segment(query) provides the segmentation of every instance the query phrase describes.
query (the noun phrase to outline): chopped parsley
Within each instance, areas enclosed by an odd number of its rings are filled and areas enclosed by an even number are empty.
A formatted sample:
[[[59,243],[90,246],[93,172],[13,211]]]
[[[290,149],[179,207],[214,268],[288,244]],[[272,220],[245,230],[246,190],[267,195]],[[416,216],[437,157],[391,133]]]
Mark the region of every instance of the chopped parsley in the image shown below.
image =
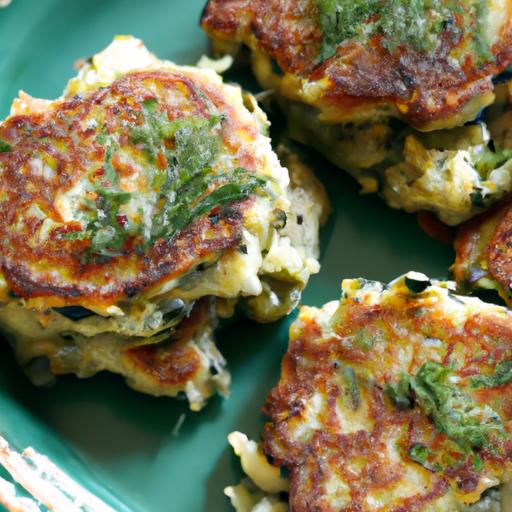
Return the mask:
[[[352,410],[356,410],[360,407],[361,399],[357,377],[352,367],[346,366],[342,368],[342,373],[346,387],[347,396]]]
[[[504,432],[501,420],[497,414],[488,407],[479,406],[472,398],[461,390],[457,385],[450,382],[448,378],[452,371],[438,363],[429,362],[424,364],[418,373],[411,381],[411,386],[414,391],[416,402],[420,407],[434,422],[438,430],[443,432],[460,445],[469,448],[480,448],[487,443],[491,435]]]
[[[387,385],[386,392],[391,401],[393,402],[396,407],[403,410],[412,408],[413,404],[411,393],[410,380],[406,377],[402,377],[398,382],[392,382]]]
[[[471,386],[474,388],[489,388],[501,386],[512,382],[512,360],[507,360],[501,362],[496,366],[494,374],[486,376],[483,375],[471,378]]]
[[[155,158],[156,154],[156,150],[160,148],[163,140],[171,137],[172,133],[172,124],[165,112],[161,112],[158,108],[158,103],[156,99],[150,99],[143,102],[141,113],[144,121],[139,125],[132,126],[130,129],[130,139],[133,144],[142,144],[151,157]]]
[[[472,458],[472,465],[474,469],[478,472],[480,472],[483,468],[483,464],[482,460],[478,454],[474,454]]]
[[[361,1],[355,0],[351,1],[341,0],[318,0],[318,6],[320,13],[320,23],[323,30],[323,39],[320,56],[322,62],[336,53],[337,46],[345,41],[356,38],[357,39],[364,37],[366,28],[364,22],[379,12],[379,0],[367,1]]]
[[[114,152],[114,148],[111,142],[107,147],[105,157],[104,167],[105,177],[111,185],[116,185],[118,181],[117,174],[113,166],[112,161],[112,157]]]
[[[120,208],[130,200],[132,194],[110,189],[102,188],[97,189],[98,197],[96,203],[98,207],[96,220],[90,225],[88,230],[93,233],[91,240],[90,251],[93,255],[108,257],[118,256],[122,255],[125,242],[130,230],[120,222]]]
[[[179,120],[175,122],[175,130],[174,134],[175,146],[175,156],[177,165],[180,170],[180,174],[184,179],[194,176],[198,169],[208,168],[216,159],[220,151],[220,137],[212,133],[212,129],[218,127],[221,121],[219,116],[212,116],[208,119],[196,118]]]
[[[265,187],[266,179],[240,167],[228,171],[215,165],[221,150],[221,139],[220,130],[224,117],[216,114],[206,118],[192,116],[170,121],[165,110],[160,108],[156,99],[143,101],[137,124],[129,129],[129,142],[138,148],[150,190],[157,195],[149,226],[141,222],[131,222],[123,212],[125,206],[135,198],[133,193],[124,192],[119,187],[119,178],[112,162],[114,153],[120,149],[119,142],[103,128],[95,141],[105,147],[103,178],[94,186],[95,200],[84,200],[89,212],[89,220],[83,231],[62,234],[62,238],[70,240],[89,240],[89,247],[84,251],[83,262],[97,262],[108,258],[125,255],[130,247],[141,252],[160,239],[171,240],[196,219],[219,207],[242,200]],[[131,246],[127,247],[128,239],[132,239]]]
[[[473,43],[474,49],[479,61],[484,61],[493,58],[491,51],[490,52],[491,46],[486,35],[486,25],[489,15],[489,8],[486,0],[473,1],[474,9],[475,28],[472,30],[473,36]]]
[[[369,329],[365,328],[361,328],[356,331],[353,337],[352,341],[354,346],[360,350],[366,353],[370,351],[373,347],[376,341],[376,337]]]
[[[481,176],[482,178],[486,179],[490,172],[506,163],[508,160],[512,159],[512,149],[501,149],[493,151],[489,148],[485,148],[485,150],[478,154],[474,166]]]
[[[423,465],[426,463],[429,455],[429,450],[427,446],[419,443],[415,443],[409,448],[407,453],[411,459],[420,464]]]
[[[466,4],[459,0],[317,0],[323,37],[319,61],[323,61],[335,54],[338,46],[349,40],[366,42],[375,35],[380,36],[382,45],[391,52],[400,46],[406,45],[420,51],[433,51],[438,43],[440,34],[446,31],[453,31],[455,36],[459,36],[459,29],[456,23],[456,17],[464,16],[464,26],[473,26],[472,20],[476,20],[476,29],[471,31],[474,50],[480,59],[487,59],[490,55],[485,26],[487,19],[487,8],[485,0],[472,0]]]
[[[402,407],[415,404],[433,421],[438,431],[444,433],[463,449],[469,451],[487,446],[492,437],[505,435],[504,427],[500,417],[488,406],[482,406],[476,403],[471,396],[450,380],[451,370],[436,362],[428,362],[423,365],[415,376],[404,375],[400,382],[387,387],[388,395],[397,406]]]
[[[219,176],[200,173],[176,188],[176,196],[181,200],[174,202],[168,201],[161,213],[154,221],[151,236],[151,241],[162,238],[171,239],[181,230],[187,227],[194,219],[202,216],[216,207],[242,200],[252,194],[256,189],[264,187],[265,181],[242,168],[238,168]],[[212,184],[217,187],[208,194],[207,190]]]
[[[407,453],[408,457],[415,462],[421,465],[426,469],[432,472],[439,472],[443,469],[442,464],[440,464],[439,456],[440,454],[427,445],[420,443],[414,443],[408,448]],[[445,456],[443,462],[446,464],[450,458]],[[456,452],[452,452],[451,456],[453,457]],[[474,458],[478,457],[476,454]]]

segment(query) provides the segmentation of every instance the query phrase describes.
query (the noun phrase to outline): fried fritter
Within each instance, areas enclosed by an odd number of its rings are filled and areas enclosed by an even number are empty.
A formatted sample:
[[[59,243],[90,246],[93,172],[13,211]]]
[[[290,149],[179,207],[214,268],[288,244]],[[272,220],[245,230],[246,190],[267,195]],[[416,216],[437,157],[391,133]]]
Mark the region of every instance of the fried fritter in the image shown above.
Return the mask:
[[[304,233],[305,229],[316,229],[323,210],[321,200],[312,214],[313,224],[290,231],[301,208],[290,203],[295,187],[271,148],[266,118],[250,95],[243,95],[239,87],[224,84],[217,73],[158,60],[136,38],[120,37],[105,50],[83,64],[77,77],[70,81],[62,97],[54,101],[36,100],[23,93],[13,104],[12,113],[0,126],[0,231],[3,241],[0,251],[0,326],[9,336],[20,362],[33,375],[38,373],[45,357],[53,374],[74,373],[86,377],[104,369],[124,375],[131,386],[156,395],[185,392],[195,409],[217,388],[225,392],[229,380],[211,337],[217,313],[199,314],[213,296],[215,307],[226,317],[240,298],[248,314],[263,322],[285,316],[295,306],[311,273],[318,271],[318,233]],[[316,195],[305,192],[306,203],[317,200]]]
[[[472,510],[492,510],[501,499],[505,511],[508,493],[498,491],[500,485],[511,480],[512,463],[512,312],[503,307],[453,294],[454,283],[432,282],[422,274],[411,272],[386,285],[362,279],[343,280],[341,301],[326,304],[322,309],[304,307],[291,327],[289,349],[283,361],[280,382],[271,393],[265,409],[270,419],[264,430],[263,447],[273,465],[287,469],[290,478],[289,505],[293,512],[327,511],[392,512],[450,512]],[[263,483],[271,494],[284,489]],[[242,458],[245,467],[258,478],[257,471]],[[261,475],[271,475],[262,462]]]
[[[312,108],[297,104],[289,104],[284,107],[288,119],[290,136],[303,144],[312,146],[323,154],[332,162],[350,173],[361,184],[363,193],[379,193],[391,207],[411,212],[424,211],[433,212],[440,220],[449,225],[457,225],[485,210],[512,191],[512,139],[511,135],[512,117],[512,81],[498,85],[494,103],[484,111],[477,122],[454,128],[423,133],[395,120],[385,120],[345,125],[330,125],[322,123]]]
[[[242,43],[250,48],[253,55],[253,69],[262,86],[276,89],[281,96],[319,108],[321,121],[332,123],[345,123],[351,121],[392,115],[401,117],[417,128],[425,130],[453,127],[473,119],[481,109],[493,101],[492,78],[512,64],[512,4],[510,0],[488,1],[437,0],[433,2],[419,1],[373,0],[209,0],[200,23],[213,40],[219,52],[232,51]]]
[[[249,2],[211,0],[205,10],[202,24],[219,52],[233,52],[243,43],[252,49],[254,71],[262,86],[275,91],[278,103],[286,118],[290,137],[322,153],[327,159],[356,178],[365,193],[380,193],[391,207],[413,212],[424,211],[433,212],[446,224],[457,225],[482,211],[511,191],[512,143],[503,140],[503,128],[510,120],[511,103],[510,84],[493,85],[493,78],[512,62],[512,2],[491,2],[448,0],[431,2],[312,0]],[[498,133],[492,125],[499,124]],[[505,74],[496,81],[503,82]]]
[[[486,290],[495,290],[508,304],[512,306],[512,200],[507,199],[489,211],[464,224],[459,230],[455,241],[456,259],[452,268],[455,279],[461,289],[465,291]]]

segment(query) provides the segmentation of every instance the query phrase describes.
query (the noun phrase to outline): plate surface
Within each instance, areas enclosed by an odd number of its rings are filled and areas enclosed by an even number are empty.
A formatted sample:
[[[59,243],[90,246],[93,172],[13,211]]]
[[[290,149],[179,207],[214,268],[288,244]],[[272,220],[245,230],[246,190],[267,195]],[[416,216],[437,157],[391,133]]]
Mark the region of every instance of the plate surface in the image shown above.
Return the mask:
[[[29,445],[46,454],[82,484],[100,496],[117,510],[139,512],[195,511],[226,512],[231,509],[221,490],[240,478],[239,467],[225,440],[227,434],[237,428],[257,438],[264,420],[260,411],[266,395],[278,378],[280,360],[286,348],[288,327],[293,316],[273,325],[259,325],[246,321],[233,322],[218,333],[219,346],[228,360],[233,379],[232,393],[229,399],[214,398],[201,413],[190,413],[184,403],[164,398],[156,399],[132,392],[116,376],[104,375],[85,381],[70,377],[61,379],[53,389],[38,389],[31,386],[20,373],[6,343],[0,344],[0,432],[21,448]],[[132,34],[144,40],[149,49],[180,64],[193,64],[209,47],[197,24],[204,0],[44,0],[14,0],[8,8],[0,10],[0,116],[6,116],[12,98],[22,89],[34,96],[52,98],[59,95],[65,83],[73,74],[73,61],[94,53],[107,45],[115,34]],[[452,258],[452,250],[429,238],[418,228],[414,216],[388,209],[377,197],[359,195],[357,185],[348,177],[330,166],[319,157],[315,157],[318,173],[328,188],[335,211],[322,234],[322,271],[311,280],[303,298],[304,304],[317,305],[338,298],[341,278],[363,276],[370,279],[389,280],[408,270],[418,270],[433,276],[445,277]],[[177,437],[172,430],[183,413],[186,419]]]

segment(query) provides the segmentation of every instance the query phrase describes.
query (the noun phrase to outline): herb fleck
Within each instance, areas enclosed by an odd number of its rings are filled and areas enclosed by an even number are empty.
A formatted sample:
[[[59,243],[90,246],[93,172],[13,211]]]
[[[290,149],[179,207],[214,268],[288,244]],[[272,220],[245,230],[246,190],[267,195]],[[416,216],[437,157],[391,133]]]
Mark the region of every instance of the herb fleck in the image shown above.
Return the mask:
[[[11,151],[12,147],[11,145],[4,141],[0,139],[0,153],[3,153]]]
[[[411,391],[410,382],[408,376],[404,376],[398,381],[389,383],[386,388],[386,392],[390,399],[394,404],[398,408],[403,410],[408,409],[412,407],[413,403],[411,395]]]
[[[221,131],[224,115],[214,114],[207,118],[192,116],[170,121],[164,106],[160,105],[155,98],[143,102],[138,121],[129,131],[129,142],[137,147],[143,157],[142,163],[151,189],[158,195],[149,226],[139,222],[132,222],[124,212],[124,208],[135,196],[120,189],[119,178],[113,163],[113,156],[120,146],[114,135],[106,134],[104,127],[95,140],[106,147],[103,169],[104,175],[100,183],[94,185],[95,199],[87,205],[90,211],[90,218],[83,231],[64,234],[61,238],[71,240],[89,240],[89,246],[83,255],[84,262],[101,261],[107,258],[125,255],[128,249],[127,240],[134,239],[130,246],[139,254],[160,239],[171,240],[196,219],[223,205],[243,200],[252,194],[264,190],[266,179],[240,167],[229,171],[215,166],[221,149]],[[219,216],[213,216],[211,222],[219,223]]]
[[[471,378],[471,384],[473,388],[489,388],[501,386],[512,382],[512,360],[507,360],[499,363],[496,367],[494,374],[487,376],[479,376]]]
[[[433,51],[437,46],[440,34],[444,32],[455,32],[454,36],[460,38],[459,29],[455,22],[456,18],[462,18],[464,26],[475,26],[471,33],[471,43],[478,58],[481,60],[490,58],[489,45],[485,30],[488,14],[486,3],[479,0],[464,3],[459,0],[317,0],[323,37],[319,61],[323,61],[335,54],[338,46],[349,40],[366,42],[375,35],[380,36],[383,47],[391,51],[400,46],[406,45],[420,51]]]
[[[343,368],[343,377],[346,385],[346,389],[347,393],[350,403],[352,409],[357,410],[361,403],[361,398],[358,384],[356,375],[352,367],[347,366]]]
[[[411,459],[420,464],[423,465],[427,462],[429,451],[428,447],[424,445],[419,443],[414,443],[408,450],[408,454]]]

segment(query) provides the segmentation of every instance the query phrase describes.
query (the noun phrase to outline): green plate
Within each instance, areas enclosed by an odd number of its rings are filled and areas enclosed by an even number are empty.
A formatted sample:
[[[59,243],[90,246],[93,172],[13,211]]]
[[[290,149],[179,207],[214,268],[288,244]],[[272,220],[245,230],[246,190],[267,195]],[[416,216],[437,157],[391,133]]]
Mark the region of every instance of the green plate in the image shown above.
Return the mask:
[[[19,448],[30,445],[48,456],[83,485],[120,511],[199,511],[218,512],[231,510],[222,489],[240,478],[239,466],[226,443],[226,435],[237,428],[257,438],[264,420],[260,411],[266,395],[278,378],[280,360],[287,346],[287,330],[293,316],[273,325],[258,325],[245,321],[236,321],[218,333],[219,344],[229,363],[233,379],[232,394],[226,401],[215,397],[201,413],[190,413],[185,403],[165,398],[156,399],[132,392],[116,376],[102,375],[83,381],[70,377],[60,379],[53,389],[38,389],[31,386],[20,373],[6,343],[0,345],[0,432]],[[115,34],[132,34],[144,40],[147,46],[161,57],[169,58],[181,64],[194,63],[208,48],[207,40],[197,25],[204,0],[14,0],[9,7],[0,11],[0,115],[6,116],[11,101],[20,88],[37,97],[53,98],[59,95],[65,83],[73,74],[73,61],[94,53],[107,45]],[[377,197],[359,195],[358,188],[351,179],[316,157],[318,174],[326,183],[335,211],[322,234],[322,271],[312,279],[303,299],[305,304],[318,305],[338,297],[341,278],[362,276],[387,281],[411,268],[434,276],[445,276],[452,259],[452,250],[429,238],[418,228],[414,216],[388,209]],[[172,430],[183,413],[186,419],[177,437]]]

